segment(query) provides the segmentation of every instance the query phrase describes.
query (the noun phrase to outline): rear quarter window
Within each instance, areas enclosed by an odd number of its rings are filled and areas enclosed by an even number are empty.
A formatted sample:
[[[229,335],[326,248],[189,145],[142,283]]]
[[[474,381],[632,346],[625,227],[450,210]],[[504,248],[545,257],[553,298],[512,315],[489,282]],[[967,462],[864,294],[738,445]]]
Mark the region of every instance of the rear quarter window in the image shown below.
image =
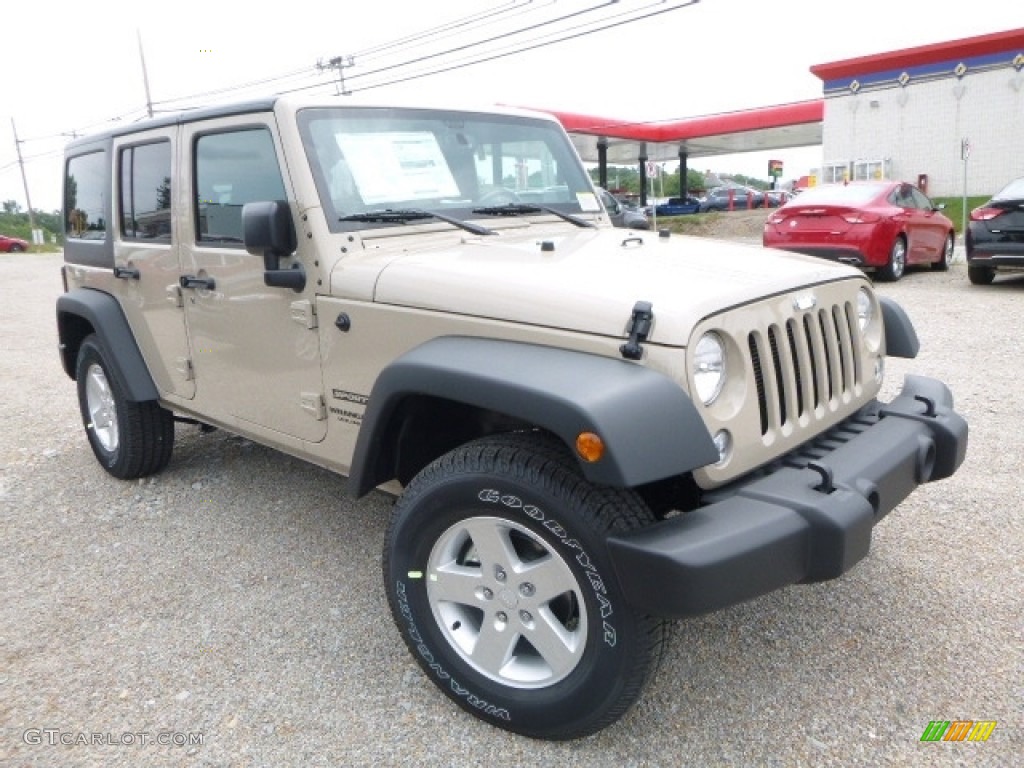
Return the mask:
[[[107,218],[108,213],[107,154],[104,150],[72,157],[67,160],[64,187],[65,236],[69,238],[89,240],[105,240],[108,225]]]

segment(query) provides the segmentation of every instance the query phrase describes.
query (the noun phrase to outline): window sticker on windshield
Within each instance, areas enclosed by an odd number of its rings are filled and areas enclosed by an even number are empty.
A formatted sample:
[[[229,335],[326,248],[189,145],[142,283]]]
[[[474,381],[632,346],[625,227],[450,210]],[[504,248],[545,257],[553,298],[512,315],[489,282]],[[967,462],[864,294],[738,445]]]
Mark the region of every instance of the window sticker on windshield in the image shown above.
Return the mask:
[[[597,198],[593,193],[585,192],[577,192],[576,197],[582,211],[585,212],[594,212],[602,210]]]
[[[431,199],[458,196],[459,190],[434,134],[425,132],[392,132],[386,133],[337,135],[337,140],[358,188],[359,194],[365,204],[370,205],[400,201]]]

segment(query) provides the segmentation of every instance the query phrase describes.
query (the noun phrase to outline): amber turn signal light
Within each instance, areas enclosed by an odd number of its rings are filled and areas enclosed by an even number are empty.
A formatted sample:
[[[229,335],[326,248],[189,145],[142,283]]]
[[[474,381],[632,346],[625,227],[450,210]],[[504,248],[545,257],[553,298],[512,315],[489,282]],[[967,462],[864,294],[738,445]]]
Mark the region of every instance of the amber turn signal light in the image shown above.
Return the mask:
[[[576,449],[581,458],[590,463],[594,463],[600,460],[604,455],[606,447],[601,437],[594,433],[590,432],[581,432],[576,439]]]

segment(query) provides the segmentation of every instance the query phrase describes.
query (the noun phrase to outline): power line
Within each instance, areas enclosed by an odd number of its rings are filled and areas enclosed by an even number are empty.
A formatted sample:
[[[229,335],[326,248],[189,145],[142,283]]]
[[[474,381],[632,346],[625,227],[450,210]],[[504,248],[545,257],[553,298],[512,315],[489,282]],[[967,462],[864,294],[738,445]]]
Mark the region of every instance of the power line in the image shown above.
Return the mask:
[[[212,90],[193,94],[158,100],[153,104],[169,104],[175,102],[185,101],[224,94],[229,92],[242,90],[294,78],[298,76],[309,76],[312,69],[307,67],[284,74]]]
[[[569,34],[550,40],[474,59],[470,61],[450,65],[352,89],[354,91],[363,91],[393,85],[464,68],[522,53],[620,26],[698,4],[701,0],[688,0],[680,5],[664,8],[648,13],[590,29]],[[382,70],[354,75],[350,79],[370,75]]]
[[[493,10],[469,15],[421,32],[365,49],[345,58],[352,58],[356,56],[371,58],[385,50],[406,46],[411,42],[427,37],[436,32],[449,31],[468,24],[479,23],[487,18],[507,13],[512,10],[524,8],[520,0],[514,0]],[[279,75],[238,84],[208,91],[179,96],[155,101],[154,104],[169,105],[173,103],[200,99],[274,83],[299,77],[306,78],[317,75],[310,68],[302,68]],[[292,90],[305,90],[322,86],[322,81]],[[320,66],[319,70],[333,68],[329,66]],[[534,0],[526,0],[525,5],[531,5]],[[292,92],[282,89],[279,93]]]
[[[528,10],[524,7],[533,5],[533,0],[527,0],[524,4],[520,5],[518,0],[478,14],[472,15],[425,30],[394,41],[388,42],[353,53],[352,57],[370,58],[377,54],[396,48],[411,47],[418,47],[418,45],[411,46],[408,44],[425,39],[435,39],[448,36],[438,34],[444,32],[455,33],[454,31],[462,27],[477,25],[482,21],[507,14],[514,10]],[[546,5],[552,4],[555,0],[550,0]]]
[[[513,43],[508,48],[488,54],[472,55],[450,64],[391,78],[350,89],[354,91],[364,91],[385,87],[461,69],[523,53],[657,16],[696,4],[700,0],[688,0],[682,4],[665,7],[665,0],[588,22],[571,30],[555,30],[529,44]],[[501,6],[454,20],[408,36],[367,48],[354,55],[372,59],[386,52],[421,46],[428,40],[432,42],[486,26],[553,5],[555,1],[534,5],[532,0],[511,0]],[[368,71],[355,73],[346,78],[350,81],[390,72],[503,40],[518,37],[545,27],[569,22],[586,14],[608,9],[620,0],[607,0],[599,5],[593,5],[556,17],[488,37]],[[278,75],[202,92],[155,101],[153,105],[167,107],[178,102],[201,99],[291,80],[301,80],[320,76],[309,67]],[[54,134],[22,140],[23,143],[78,136],[96,127],[144,113],[146,107],[138,107],[113,118]],[[330,87],[331,82],[318,81],[306,85],[282,88],[275,93],[282,94]],[[29,161],[60,153],[59,149],[24,158]],[[157,112],[173,112],[179,108],[153,109]],[[640,12],[657,7],[648,13]]]
[[[589,7],[551,19],[498,35],[462,45],[442,51],[429,54],[407,61],[377,68],[368,72],[354,74],[349,78],[354,80],[360,77],[365,77],[399,68],[405,67],[454,53],[530,32],[546,26],[563,22],[573,19],[588,13],[606,8],[611,5],[617,4],[618,0],[607,0],[601,5]]]

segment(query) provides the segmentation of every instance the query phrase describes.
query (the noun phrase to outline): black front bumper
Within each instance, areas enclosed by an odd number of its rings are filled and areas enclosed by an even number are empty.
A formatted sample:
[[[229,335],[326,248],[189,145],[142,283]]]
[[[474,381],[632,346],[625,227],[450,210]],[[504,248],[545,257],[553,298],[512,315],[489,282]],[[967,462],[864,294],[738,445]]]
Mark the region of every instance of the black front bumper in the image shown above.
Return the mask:
[[[951,476],[961,464],[967,451],[967,422],[952,410],[952,394],[942,382],[924,377],[907,376],[901,394],[888,404],[874,402],[834,429],[755,476],[708,495],[708,505],[636,531],[609,537],[608,544],[618,579],[629,603],[645,613],[669,617],[696,615],[736,604],[791,584],[828,580],[839,576],[868,554],[873,526],[921,484]]]

